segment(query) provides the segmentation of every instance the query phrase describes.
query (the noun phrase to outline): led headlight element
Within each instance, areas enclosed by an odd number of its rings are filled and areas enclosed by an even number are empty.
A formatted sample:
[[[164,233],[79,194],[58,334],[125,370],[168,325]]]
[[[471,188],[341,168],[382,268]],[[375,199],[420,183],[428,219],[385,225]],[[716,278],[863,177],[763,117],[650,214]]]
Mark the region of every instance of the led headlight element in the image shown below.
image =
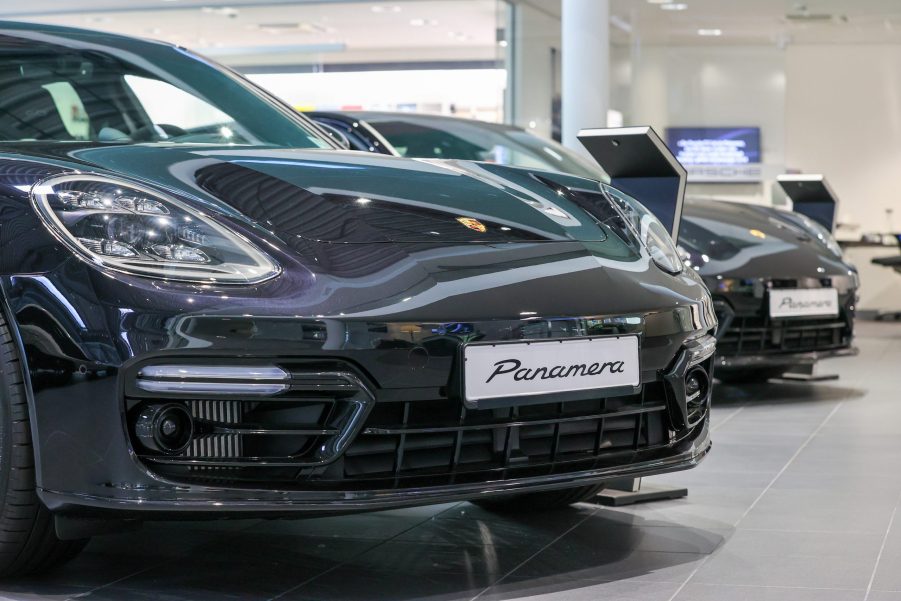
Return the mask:
[[[645,246],[651,258],[658,267],[667,272],[674,275],[681,273],[683,266],[683,261],[668,231],[658,219],[642,204],[612,187],[605,184],[601,184],[604,191],[608,196],[613,204],[622,214],[630,226]]]
[[[32,200],[39,214],[50,229],[77,254],[105,267],[136,275],[182,281],[210,283],[255,283],[274,277],[280,270],[273,260],[242,237],[203,213],[170,196],[133,183],[103,176],[78,174],[55,177],[37,184],[32,190]]]
[[[800,213],[792,213],[788,214],[794,218],[801,227],[818,242],[838,258],[843,258],[843,252],[841,248],[831,232],[820,224]]]

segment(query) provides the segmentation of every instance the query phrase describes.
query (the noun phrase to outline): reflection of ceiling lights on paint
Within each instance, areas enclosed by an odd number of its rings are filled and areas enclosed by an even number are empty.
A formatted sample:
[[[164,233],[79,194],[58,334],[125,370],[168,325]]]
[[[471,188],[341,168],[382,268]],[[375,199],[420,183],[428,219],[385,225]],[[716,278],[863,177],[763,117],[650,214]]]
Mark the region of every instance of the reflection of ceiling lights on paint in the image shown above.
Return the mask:
[[[416,27],[420,27],[428,25],[429,26],[438,26],[438,21],[434,19],[413,18],[409,22],[410,25]]]
[[[467,41],[471,38],[466,34],[461,32],[457,32],[449,31],[447,36],[457,41]]]
[[[291,33],[316,34],[317,33],[332,33],[336,30],[332,28],[309,22],[272,22],[268,23],[260,23],[254,26],[249,26],[248,29],[256,28],[271,34],[276,34],[284,32]]]
[[[239,16],[239,11],[237,9],[230,7],[215,7],[205,6],[201,8],[203,13],[232,18]]]
[[[712,37],[721,36],[723,33],[721,29],[706,29],[702,28],[697,30],[697,34],[701,36],[710,36]]]
[[[392,12],[397,13],[401,12],[402,8],[398,5],[389,6],[379,5],[371,5],[371,11],[375,13],[381,13]]]
[[[667,3],[665,4],[661,4],[660,7],[663,10],[675,11],[679,11],[686,10],[689,6],[685,3]]]
[[[650,4],[666,4],[671,2],[673,0],[648,0],[646,1]]]

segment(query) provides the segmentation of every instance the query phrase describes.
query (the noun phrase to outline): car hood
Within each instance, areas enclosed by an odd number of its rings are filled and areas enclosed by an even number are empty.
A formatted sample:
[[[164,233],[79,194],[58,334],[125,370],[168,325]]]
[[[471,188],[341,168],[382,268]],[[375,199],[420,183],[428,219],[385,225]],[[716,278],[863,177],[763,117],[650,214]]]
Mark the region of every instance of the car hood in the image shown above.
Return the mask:
[[[32,148],[32,153],[45,160],[51,156],[81,170],[97,169],[134,178],[192,196],[194,200],[215,205],[216,210],[248,218],[275,234],[325,242],[477,242],[487,243],[557,241],[605,241],[606,235],[591,215],[526,170],[475,162],[414,160],[349,151],[196,146],[165,144],[68,146],[57,144],[42,152]],[[594,200],[607,203],[601,194]]]
[[[40,153],[35,150],[0,153],[0,197],[24,199],[34,183],[58,173],[76,171],[122,175],[171,192],[196,204],[214,207],[229,225],[258,243],[283,268],[280,276],[251,287],[197,287],[189,283],[159,282],[121,273],[114,279],[128,281],[130,294],[151,295],[160,307],[183,307],[183,294],[189,289],[198,311],[230,314],[248,304],[245,314],[261,311],[254,299],[265,298],[264,311],[274,315],[337,316],[353,319],[389,318],[417,321],[509,318],[660,314],[662,320],[673,319],[664,309],[683,307],[693,319],[708,323],[709,296],[699,277],[689,269],[675,277],[657,268],[641,244],[624,242],[619,235],[609,235],[584,211],[550,188],[556,183],[585,190],[592,181],[561,175],[541,174],[548,184],[524,170],[495,165],[459,162],[435,163],[336,151],[299,151],[132,146],[98,147],[56,144]],[[104,286],[107,280],[60,248],[29,208],[16,212],[21,222],[6,229],[0,274],[41,273],[52,283],[57,275],[84,268],[91,286]],[[476,231],[456,220],[463,215],[488,225],[485,232]],[[352,217],[367,208],[381,205],[385,210]],[[560,222],[569,216],[577,217],[578,225]]]
[[[685,199],[679,238],[679,245],[689,253],[692,264],[702,276],[709,277],[795,279],[801,277],[821,277],[825,275],[848,275],[849,266],[799,225],[784,211],[769,207],[717,200]]]

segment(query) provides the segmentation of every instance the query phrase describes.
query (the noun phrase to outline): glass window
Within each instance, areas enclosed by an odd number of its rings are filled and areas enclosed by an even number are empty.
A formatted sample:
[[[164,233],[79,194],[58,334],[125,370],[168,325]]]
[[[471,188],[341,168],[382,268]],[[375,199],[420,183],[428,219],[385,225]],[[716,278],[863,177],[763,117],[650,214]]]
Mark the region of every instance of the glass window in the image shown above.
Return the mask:
[[[219,109],[189,93],[163,81],[134,75],[125,75],[124,80],[156,128],[163,131],[156,132],[170,141],[209,143],[232,143],[247,144],[258,142],[235,121]]]
[[[303,148],[335,148],[310,122],[246,80],[185,50],[158,43],[111,37],[101,52],[93,42],[89,50],[81,46],[75,33],[67,46],[46,43],[25,31],[0,36],[0,142],[79,141],[122,143],[149,142],[258,145]]]
[[[54,103],[58,114],[69,136],[77,140],[87,140],[89,136],[89,123],[86,111],[76,90],[67,82],[46,83],[42,87],[49,92]]]
[[[423,116],[405,116],[368,118],[365,114],[360,116],[376,129],[404,156],[419,158],[437,158],[485,161],[539,170],[556,171],[603,181],[608,179],[601,168],[552,140],[546,140],[517,128],[461,119]]]

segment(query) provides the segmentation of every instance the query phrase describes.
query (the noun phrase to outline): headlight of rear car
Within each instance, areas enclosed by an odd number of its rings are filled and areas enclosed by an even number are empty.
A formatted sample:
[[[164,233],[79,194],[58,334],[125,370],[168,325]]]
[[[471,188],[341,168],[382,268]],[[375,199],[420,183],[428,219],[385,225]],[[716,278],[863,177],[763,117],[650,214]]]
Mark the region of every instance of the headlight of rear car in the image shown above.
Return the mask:
[[[201,283],[252,284],[274,277],[280,270],[274,261],[244,238],[202,212],[170,196],[134,183],[103,176],[78,174],[55,177],[37,184],[32,190],[32,201],[45,223],[73,252],[100,265],[134,275]]]
[[[658,267],[667,272],[674,275],[681,273],[683,268],[683,262],[669,233],[660,221],[642,204],[629,196],[610,186],[602,184],[604,190],[613,203],[622,213],[628,222],[645,246],[651,258]]]
[[[842,259],[843,255],[843,251],[831,232],[819,223],[800,213],[794,212],[789,214],[803,229],[823,246],[836,256]]]

